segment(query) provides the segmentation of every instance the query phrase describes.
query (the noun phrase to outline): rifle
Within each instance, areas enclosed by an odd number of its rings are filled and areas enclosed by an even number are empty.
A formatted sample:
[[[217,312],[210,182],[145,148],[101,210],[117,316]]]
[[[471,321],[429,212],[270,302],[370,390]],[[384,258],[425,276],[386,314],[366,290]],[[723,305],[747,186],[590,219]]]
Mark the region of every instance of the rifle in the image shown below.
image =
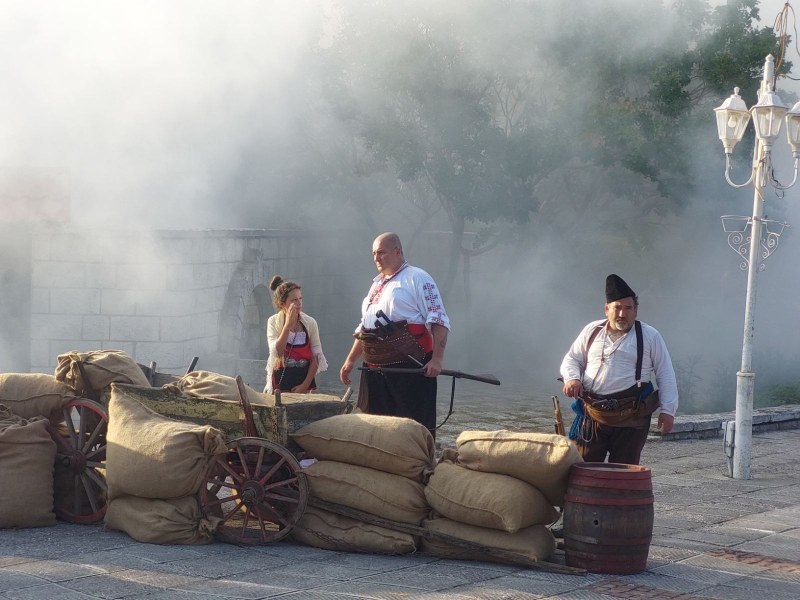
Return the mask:
[[[555,433],[562,436],[566,435],[565,431],[558,396],[552,396],[552,399],[554,407],[554,423]]]
[[[500,385],[500,381],[493,375],[489,374],[475,375],[457,371],[442,369],[440,375],[453,377],[451,389],[450,404],[447,416],[444,419],[435,429],[441,428],[453,413],[454,409],[455,381],[460,378],[469,379],[494,385]],[[424,368],[379,367],[377,366],[371,367],[361,366],[359,370],[371,372],[402,374],[424,374]]]
[[[456,378],[462,378],[481,382],[494,385],[500,385],[501,382],[492,374],[484,374],[476,375],[452,370],[442,369],[440,375]],[[424,368],[377,367],[379,366],[374,367],[359,367],[359,370],[374,372],[408,374],[424,374]]]

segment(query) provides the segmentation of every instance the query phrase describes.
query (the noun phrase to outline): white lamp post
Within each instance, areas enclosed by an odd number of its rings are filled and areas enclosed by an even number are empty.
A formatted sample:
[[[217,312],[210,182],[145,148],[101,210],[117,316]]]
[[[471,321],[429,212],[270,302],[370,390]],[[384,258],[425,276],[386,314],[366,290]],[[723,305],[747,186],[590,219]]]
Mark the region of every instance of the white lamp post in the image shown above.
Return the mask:
[[[768,184],[779,190],[787,189],[796,183],[800,156],[800,101],[789,111],[774,90],[774,58],[770,54],[766,59],[757,103],[748,111],[736,88],[733,95],[715,110],[719,137],[723,144],[726,156],[725,180],[737,189],[751,184],[755,187],[752,218],[742,217],[746,225],[736,233],[744,243],[734,249],[742,255],[750,253],[744,264],[748,270],[741,369],[737,374],[735,433],[733,448],[732,476],[737,479],[749,479],[752,442],[752,424],[754,377],[751,367],[757,275],[764,267],[763,260],[769,256],[777,245],[780,233],[769,232],[771,222],[764,219],[764,193]],[[730,178],[731,158],[734,147],[742,139],[751,114],[756,134],[751,176],[746,183],[736,184]],[[772,147],[779,134],[784,117],[787,123],[787,134],[794,158],[794,179],[785,187],[773,178],[771,157]],[[762,241],[762,229],[766,225],[767,241]],[[747,226],[751,227],[749,239],[744,236]]]

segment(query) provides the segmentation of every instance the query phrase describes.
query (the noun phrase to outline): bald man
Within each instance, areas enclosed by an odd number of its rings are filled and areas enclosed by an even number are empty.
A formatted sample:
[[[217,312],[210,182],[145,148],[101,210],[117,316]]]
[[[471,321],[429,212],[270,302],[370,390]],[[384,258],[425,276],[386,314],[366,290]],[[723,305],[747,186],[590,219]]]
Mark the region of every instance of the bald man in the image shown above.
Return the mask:
[[[378,371],[362,371],[359,398],[365,398],[367,413],[412,418],[421,423],[435,435],[436,421],[436,377],[441,373],[450,324],[436,283],[426,271],[407,264],[399,237],[395,233],[385,232],[373,241],[372,254],[378,272],[367,295],[362,303],[362,317],[356,331],[354,343],[340,371],[340,380],[347,385],[351,384],[350,374],[358,360],[364,356],[367,365],[376,366],[423,369],[423,374],[391,374]],[[402,331],[395,339],[387,340],[385,334],[387,322],[395,332]]]

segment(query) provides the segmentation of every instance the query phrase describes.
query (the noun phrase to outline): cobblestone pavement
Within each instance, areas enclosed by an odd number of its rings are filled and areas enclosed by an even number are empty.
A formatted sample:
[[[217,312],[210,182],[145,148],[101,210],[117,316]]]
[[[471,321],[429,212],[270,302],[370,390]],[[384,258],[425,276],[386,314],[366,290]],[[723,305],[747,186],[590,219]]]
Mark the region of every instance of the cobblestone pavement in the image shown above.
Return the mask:
[[[345,600],[354,598],[439,600],[522,599],[605,600],[630,598],[671,599],[721,598],[749,600],[758,594],[771,600],[798,600],[800,594],[800,464],[793,459],[800,442],[800,429],[754,434],[751,479],[743,481],[729,479],[720,439],[647,442],[642,462],[652,469],[655,500],[655,522],[647,570],[634,576],[568,575],[490,563],[442,560],[427,555],[385,556],[326,551],[284,542],[268,546],[243,548],[221,543],[204,546],[160,546],[137,543],[123,533],[104,530],[101,526],[60,523],[54,527],[0,531],[0,598],[26,600],[131,599],[140,600],[297,598],[311,600]],[[462,429],[502,427],[552,432],[552,406],[548,395],[460,382],[456,394],[456,412],[439,433],[439,442],[446,447]],[[444,416],[450,389],[442,390],[439,413]]]

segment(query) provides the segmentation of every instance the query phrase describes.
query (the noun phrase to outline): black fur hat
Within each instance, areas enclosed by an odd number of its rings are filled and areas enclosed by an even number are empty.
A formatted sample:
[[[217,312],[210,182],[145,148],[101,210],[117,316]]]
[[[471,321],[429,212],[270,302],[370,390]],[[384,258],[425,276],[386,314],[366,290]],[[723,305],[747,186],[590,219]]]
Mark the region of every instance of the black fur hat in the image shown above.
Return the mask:
[[[606,285],[605,294],[607,303],[613,302],[620,299],[628,297],[636,298],[636,294],[634,292],[622,278],[615,274],[610,274],[606,279]]]

